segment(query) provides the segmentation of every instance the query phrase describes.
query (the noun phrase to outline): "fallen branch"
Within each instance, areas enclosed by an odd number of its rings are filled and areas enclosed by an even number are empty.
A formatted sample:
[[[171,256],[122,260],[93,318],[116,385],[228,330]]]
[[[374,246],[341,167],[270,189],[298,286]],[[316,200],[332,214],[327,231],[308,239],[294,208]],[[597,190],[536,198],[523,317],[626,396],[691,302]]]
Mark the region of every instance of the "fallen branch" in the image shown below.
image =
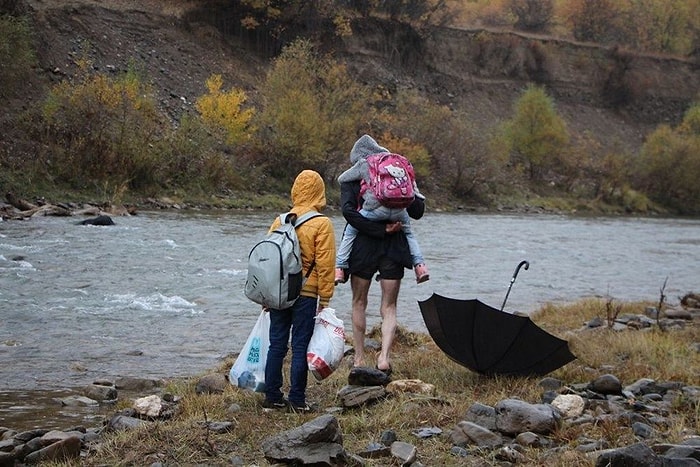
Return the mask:
[[[6,199],[9,204],[0,203],[0,218],[3,220],[22,220],[38,216],[62,216],[85,215],[110,215],[127,216],[136,214],[136,207],[124,205],[90,205],[74,210],[68,205],[62,203],[56,204],[49,204],[42,202],[38,204],[34,204],[18,197],[13,192],[6,192]]]
[[[660,296],[658,306],[657,305],[656,322],[657,326],[662,330],[665,330],[661,327],[660,322],[660,318],[662,311],[662,307],[666,297],[665,293],[665,288],[667,284],[668,278],[668,276],[667,276],[660,290]]]
[[[612,328],[614,323],[622,309],[622,304],[617,304],[613,311],[613,299],[610,297],[606,303],[606,315],[608,328]]]
[[[12,192],[6,192],[6,199],[8,203],[20,211],[25,212],[33,211],[40,208],[38,206],[18,197]]]

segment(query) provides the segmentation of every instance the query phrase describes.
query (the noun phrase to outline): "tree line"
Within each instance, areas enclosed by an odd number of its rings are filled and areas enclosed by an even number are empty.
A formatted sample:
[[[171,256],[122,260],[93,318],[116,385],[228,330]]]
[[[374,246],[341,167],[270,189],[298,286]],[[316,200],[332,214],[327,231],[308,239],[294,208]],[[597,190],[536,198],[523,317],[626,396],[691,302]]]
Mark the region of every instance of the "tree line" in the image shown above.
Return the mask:
[[[661,125],[648,138],[638,155],[623,148],[603,151],[593,134],[573,134],[556,110],[556,103],[543,87],[531,84],[514,103],[510,118],[486,132],[473,126],[466,115],[428,100],[414,91],[373,89],[355,80],[341,62],[321,52],[311,40],[297,39],[284,46],[274,60],[260,88],[263,103],[256,107],[249,105],[245,91],[227,87],[221,75],[213,74],[206,82],[207,92],[198,98],[193,112],[184,114],[174,125],[157,109],[154,93],[136,69],[115,77],[96,72],[88,61],[81,62],[81,79],[54,85],[36,108],[29,109],[17,122],[40,149],[32,158],[18,159],[8,150],[0,151],[1,182],[10,189],[56,187],[80,191],[96,190],[111,201],[129,195],[153,196],[162,193],[229,195],[236,192],[285,193],[293,176],[305,167],[315,169],[330,183],[349,165],[348,151],[359,134],[370,132],[385,146],[406,155],[414,164],[420,185],[438,202],[488,204],[504,197],[516,197],[523,192],[567,198],[577,203],[599,203],[644,213],[658,205],[684,213],[700,213],[700,186],[695,179],[700,171],[700,104],[691,104],[679,126]],[[12,45],[3,51],[2,63],[13,63],[13,67],[1,67],[5,93],[21,83],[34,62],[28,22],[5,15],[0,21],[0,32]],[[349,2],[356,8],[373,2]],[[401,16],[401,11],[387,10],[384,14]],[[299,2],[319,6],[325,2]],[[396,2],[407,7],[415,3]]]
[[[223,9],[238,20],[229,24],[252,33],[262,33],[259,37],[267,38],[266,44],[275,51],[274,39],[287,39],[302,28],[311,29],[334,28],[337,34],[350,33],[350,24],[355,18],[380,17],[393,21],[409,23],[418,28],[439,25],[471,26],[477,25],[512,29],[601,44],[622,46],[636,51],[657,52],[696,57],[700,54],[700,0],[471,0],[466,2],[459,0],[334,0],[323,2],[307,0],[274,0],[263,2],[255,0],[226,1]],[[276,41],[277,46],[285,41]]]

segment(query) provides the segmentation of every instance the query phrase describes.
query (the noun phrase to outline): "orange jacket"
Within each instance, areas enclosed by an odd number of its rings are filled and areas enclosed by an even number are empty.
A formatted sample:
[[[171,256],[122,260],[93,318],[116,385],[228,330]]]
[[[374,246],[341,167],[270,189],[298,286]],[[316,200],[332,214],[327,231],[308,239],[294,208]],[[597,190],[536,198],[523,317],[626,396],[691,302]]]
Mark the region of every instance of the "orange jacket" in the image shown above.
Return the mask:
[[[306,297],[319,298],[319,304],[324,307],[328,306],[334,292],[334,274],[336,254],[334,230],[331,220],[325,216],[320,216],[308,220],[297,229],[302,258],[303,274],[306,275],[310,266],[314,263],[314,269],[302,289],[301,295]],[[291,198],[293,206],[290,211],[300,216],[312,210],[322,212],[326,206],[325,185],[323,180],[317,172],[310,170],[304,170],[296,178],[291,190]],[[281,224],[278,216],[270,227],[270,232]]]

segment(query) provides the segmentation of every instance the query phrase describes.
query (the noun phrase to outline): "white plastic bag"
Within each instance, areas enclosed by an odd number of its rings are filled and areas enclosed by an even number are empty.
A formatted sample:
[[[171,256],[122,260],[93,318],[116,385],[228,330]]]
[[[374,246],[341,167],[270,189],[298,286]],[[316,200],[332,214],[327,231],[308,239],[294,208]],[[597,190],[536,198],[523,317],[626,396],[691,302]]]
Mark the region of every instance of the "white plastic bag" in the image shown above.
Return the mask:
[[[264,392],[265,388],[265,368],[269,344],[269,339],[270,319],[269,312],[262,311],[255,324],[242,350],[230,370],[229,379],[230,383],[236,386],[246,389],[250,389],[256,392]]]
[[[320,381],[324,379],[337,369],[343,357],[345,340],[344,325],[342,320],[336,317],[334,308],[325,308],[315,316],[316,323],[313,334],[308,347],[307,354],[307,359],[308,367],[316,379]]]

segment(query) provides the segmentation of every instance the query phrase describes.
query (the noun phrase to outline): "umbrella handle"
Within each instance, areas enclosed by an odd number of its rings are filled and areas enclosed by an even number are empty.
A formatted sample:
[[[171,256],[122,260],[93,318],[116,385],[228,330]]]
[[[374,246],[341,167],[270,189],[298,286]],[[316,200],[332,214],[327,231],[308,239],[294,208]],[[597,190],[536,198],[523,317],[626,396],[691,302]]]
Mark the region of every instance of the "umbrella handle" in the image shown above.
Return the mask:
[[[524,266],[525,270],[529,270],[529,262],[525,260],[522,260],[517,266],[512,277],[505,297],[502,305],[500,311],[503,311],[511,289],[514,282],[518,274],[520,269]]]
[[[515,270],[510,283],[514,282],[518,274],[520,269],[524,266],[525,270],[529,270],[529,262],[525,260],[522,260],[518,265]]]

